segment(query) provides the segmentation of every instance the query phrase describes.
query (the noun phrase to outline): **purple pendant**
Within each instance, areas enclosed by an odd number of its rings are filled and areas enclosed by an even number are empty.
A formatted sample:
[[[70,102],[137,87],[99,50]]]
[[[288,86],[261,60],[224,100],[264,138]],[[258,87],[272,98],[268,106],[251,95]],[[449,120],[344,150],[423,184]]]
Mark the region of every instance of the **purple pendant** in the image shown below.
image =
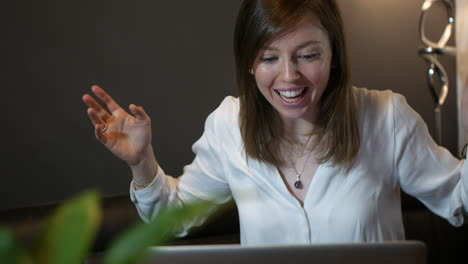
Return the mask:
[[[297,179],[294,184],[295,188],[298,189],[302,189],[302,182],[298,179]]]

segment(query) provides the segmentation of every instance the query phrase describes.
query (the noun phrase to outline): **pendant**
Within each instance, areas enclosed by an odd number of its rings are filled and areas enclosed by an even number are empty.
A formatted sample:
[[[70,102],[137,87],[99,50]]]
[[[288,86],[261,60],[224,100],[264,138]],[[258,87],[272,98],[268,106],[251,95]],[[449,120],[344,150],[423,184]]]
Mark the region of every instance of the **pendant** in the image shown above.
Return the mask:
[[[297,175],[296,182],[295,180],[294,187],[297,189],[302,189],[302,183],[300,179],[300,175]]]

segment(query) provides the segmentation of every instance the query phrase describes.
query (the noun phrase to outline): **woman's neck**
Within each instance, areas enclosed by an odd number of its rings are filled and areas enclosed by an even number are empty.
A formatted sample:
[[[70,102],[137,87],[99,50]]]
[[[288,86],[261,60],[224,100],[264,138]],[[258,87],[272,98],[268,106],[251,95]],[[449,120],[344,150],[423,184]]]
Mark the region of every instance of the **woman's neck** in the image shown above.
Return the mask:
[[[303,146],[308,141],[310,137],[312,132],[314,131],[315,125],[311,120],[306,120],[301,118],[291,119],[286,119],[282,118],[283,132],[283,137],[286,141],[291,143],[294,145],[299,145]]]
[[[294,145],[299,145],[303,146],[309,139],[311,134],[314,130],[318,119],[319,107],[311,108],[300,117],[290,118],[280,115],[282,126],[282,135],[284,139],[288,142]]]

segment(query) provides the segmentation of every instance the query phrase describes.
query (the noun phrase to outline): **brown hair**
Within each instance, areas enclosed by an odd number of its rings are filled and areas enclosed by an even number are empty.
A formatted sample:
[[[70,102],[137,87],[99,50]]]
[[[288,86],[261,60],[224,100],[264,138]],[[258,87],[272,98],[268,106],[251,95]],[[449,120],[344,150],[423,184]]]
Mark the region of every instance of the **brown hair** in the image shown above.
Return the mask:
[[[245,0],[242,5],[237,18],[234,39],[234,50],[236,66],[236,73],[240,104],[240,128],[247,157],[271,163],[275,165],[283,164],[283,159],[280,153],[278,141],[282,138],[281,120],[277,112],[263,96],[257,87],[254,77],[250,72],[253,67],[258,53],[267,42],[285,33],[301,20],[311,10],[319,19],[323,27],[328,34],[332,51],[332,66],[328,83],[320,99],[320,110],[315,130],[310,132],[316,135],[314,145],[320,144],[318,158],[319,164],[330,160],[337,164],[344,165],[349,171],[352,167],[360,145],[355,103],[350,82],[350,74],[347,59],[342,19],[337,6],[334,0]]]

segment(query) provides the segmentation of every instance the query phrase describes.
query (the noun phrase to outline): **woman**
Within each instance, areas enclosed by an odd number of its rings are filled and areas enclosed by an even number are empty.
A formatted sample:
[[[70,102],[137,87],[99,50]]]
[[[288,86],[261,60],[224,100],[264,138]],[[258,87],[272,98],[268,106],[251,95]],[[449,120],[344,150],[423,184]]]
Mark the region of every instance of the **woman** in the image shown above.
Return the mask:
[[[242,244],[380,241],[405,239],[400,204],[400,188],[419,199],[433,212],[446,218],[454,225],[461,225],[468,208],[468,165],[456,159],[446,150],[437,146],[432,140],[422,119],[408,105],[402,96],[386,91],[381,92],[355,88],[350,85],[342,21],[335,2],[328,0],[246,0],[240,9],[235,30],[235,53],[239,98],[227,97],[215,111],[206,119],[204,135],[192,146],[196,156],[192,164],[186,166],[182,177],[174,178],[166,175],[156,162],[151,145],[150,119],[141,107],[130,105],[129,109],[133,116],[127,113],[99,87],[93,86],[92,91],[109,108],[109,114],[88,94],[82,98],[89,107],[87,112],[95,126],[96,137],[117,156],[127,162],[132,170],[131,197],[143,219],[147,220],[158,213],[158,209],[199,199],[212,200],[223,203],[233,198],[239,211]]]

